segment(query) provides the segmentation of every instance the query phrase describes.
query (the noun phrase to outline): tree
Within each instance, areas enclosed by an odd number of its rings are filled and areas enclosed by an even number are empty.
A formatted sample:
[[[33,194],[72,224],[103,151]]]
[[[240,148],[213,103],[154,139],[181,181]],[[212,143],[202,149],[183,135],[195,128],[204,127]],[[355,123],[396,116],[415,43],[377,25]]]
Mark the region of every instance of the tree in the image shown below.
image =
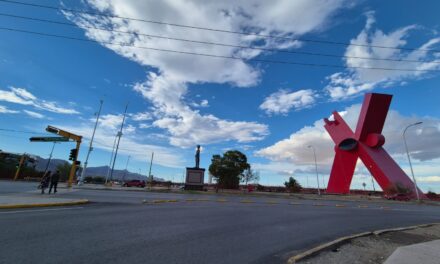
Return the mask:
[[[217,179],[218,186],[222,188],[237,189],[238,187],[244,171],[250,168],[250,166],[247,162],[247,158],[246,155],[236,150],[224,152],[223,156],[219,155],[213,155],[209,168],[209,172]]]
[[[284,184],[286,187],[290,192],[297,192],[301,191],[302,187],[293,177],[289,177],[289,181],[285,182]]]
[[[259,175],[259,173],[253,170],[249,167],[250,168],[246,169],[242,175],[241,179],[245,184],[246,185],[250,182],[258,182],[260,178]]]

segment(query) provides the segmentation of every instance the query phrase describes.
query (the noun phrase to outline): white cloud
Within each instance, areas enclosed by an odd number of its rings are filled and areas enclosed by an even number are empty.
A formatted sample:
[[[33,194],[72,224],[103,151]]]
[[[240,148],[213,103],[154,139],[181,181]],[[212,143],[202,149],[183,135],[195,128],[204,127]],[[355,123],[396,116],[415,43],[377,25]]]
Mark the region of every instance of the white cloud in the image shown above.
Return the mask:
[[[25,105],[29,105],[33,104],[33,99],[30,99],[28,93],[25,89],[21,88],[10,87],[10,91],[0,90],[0,100],[12,103],[20,104]]]
[[[289,163],[292,165],[287,169],[298,173],[313,173],[313,163],[314,165],[313,153],[306,146],[313,145],[316,150],[317,159],[320,173],[324,173],[328,176],[334,157],[334,144],[324,128],[324,121],[318,120],[311,126],[307,126],[292,134],[288,138],[275,143],[271,146],[256,151],[255,155],[269,159],[271,162],[265,167],[271,167],[275,170],[280,163]],[[440,158],[440,119],[430,117],[404,116],[394,110],[390,110],[384,127],[383,134],[386,140],[384,147],[398,162],[406,166],[405,154],[406,156],[402,135],[404,128],[408,125],[419,121],[423,121],[423,125],[417,128],[409,129],[406,134],[408,144],[415,166]],[[344,119],[350,127],[354,130],[356,126],[360,110],[361,105],[353,105],[345,109]],[[425,167],[423,172],[423,176],[436,175],[440,174],[440,167],[435,165],[430,166],[434,169],[428,172]],[[278,171],[287,170],[286,165]]]
[[[433,74],[422,70],[440,70],[440,54],[425,51],[433,48],[440,43],[440,38],[432,38],[418,48],[420,50],[408,51],[396,49],[391,49],[379,48],[379,46],[384,46],[398,48],[404,48],[407,42],[410,32],[416,30],[418,27],[414,25],[407,26],[396,30],[387,34],[378,29],[372,30],[375,22],[374,13],[370,12],[367,15],[367,21],[365,27],[356,38],[351,40],[351,45],[346,48],[345,56],[350,57],[345,59],[345,63],[347,67],[354,67],[343,72],[338,72],[327,77],[329,84],[325,88],[332,100],[337,100],[356,96],[380,86],[387,87],[394,85],[404,84],[406,80],[426,78]],[[384,70],[361,69],[364,68],[408,69],[414,71]],[[416,62],[402,62],[393,60],[410,60]],[[358,57],[374,59],[384,59],[382,60],[373,60],[361,59]]]
[[[101,115],[99,118],[99,126],[113,130],[118,130],[121,125],[123,119],[123,115],[121,114],[113,115],[115,114],[104,114],[106,115]],[[96,119],[91,119],[89,120],[93,121]]]
[[[316,97],[315,93],[310,89],[304,90],[300,90],[293,92],[284,89],[280,89],[280,90],[276,92],[265,98],[264,102],[258,107],[263,110],[268,114],[286,114],[293,108],[297,110],[309,107],[315,103]]]
[[[46,117],[42,114],[32,111],[26,110],[24,110],[22,111],[31,117],[39,119],[42,119]]]
[[[144,129],[150,128],[152,126],[149,124],[141,123],[140,125],[139,123],[139,128]]]
[[[417,181],[422,182],[433,183],[440,182],[440,176],[427,176],[425,177],[417,177]]]
[[[79,113],[75,110],[70,108],[66,108],[59,106],[56,102],[39,99],[25,89],[21,88],[11,87],[9,91],[5,90],[0,90],[0,101],[4,101],[17,104],[25,105],[29,105],[39,109],[51,112],[63,114],[75,114]]]
[[[11,110],[4,106],[0,105],[0,113],[5,114],[12,114],[19,113],[19,111],[13,110]]]
[[[144,83],[138,84],[133,88],[153,103],[155,120],[152,125],[168,131],[171,144],[183,147],[232,140],[243,142],[259,140],[269,133],[266,125],[252,122],[223,120],[212,115],[202,115],[183,101],[189,84],[210,83],[230,84],[239,87],[250,87],[260,82],[261,70],[248,64],[246,61],[262,54],[261,50],[244,50],[237,48],[175,41],[144,36],[103,31],[86,27],[102,27],[137,33],[145,33],[210,42],[217,42],[235,45],[253,45],[269,48],[290,48],[300,46],[299,42],[281,38],[275,39],[266,39],[261,37],[182,28],[107,17],[79,16],[65,15],[86,31],[86,35],[119,54],[140,64],[155,68],[156,73],[149,72]],[[257,33],[274,35],[282,37],[297,36],[313,31],[321,30],[337,10],[346,6],[347,0],[317,0],[312,2],[307,0],[281,0],[276,3],[261,0],[255,1],[169,1],[135,1],[113,0],[109,1],[89,0],[90,5],[103,12],[107,12],[122,17],[147,18],[151,20],[165,21],[179,24],[218,28],[233,31],[251,30]],[[106,42],[127,43],[137,46],[210,54],[221,56],[243,56],[244,60],[232,60],[179,54],[105,44]],[[208,102],[201,101],[200,106],[207,106]]]
[[[185,84],[170,77],[150,73],[147,82],[135,84],[134,89],[139,92],[146,98],[151,100],[156,109],[156,113],[157,119],[153,122],[153,126],[167,130],[170,136],[170,144],[182,147],[188,147],[200,144],[210,144],[224,141],[235,140],[239,142],[248,142],[262,139],[269,133],[266,125],[256,123],[256,122],[233,121],[223,120],[211,115],[202,115],[198,112],[191,109],[188,105],[184,104],[182,99],[187,89]]]
[[[131,114],[131,119],[135,121],[145,121],[153,119],[153,117],[151,113],[147,112],[138,112],[140,113]]]

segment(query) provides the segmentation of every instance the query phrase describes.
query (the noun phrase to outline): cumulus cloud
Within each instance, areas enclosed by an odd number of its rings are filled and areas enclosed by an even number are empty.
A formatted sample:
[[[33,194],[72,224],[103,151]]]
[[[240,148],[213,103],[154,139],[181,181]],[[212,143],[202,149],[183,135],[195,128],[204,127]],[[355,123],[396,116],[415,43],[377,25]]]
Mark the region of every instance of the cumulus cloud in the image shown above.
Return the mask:
[[[288,138],[275,143],[271,146],[256,151],[254,155],[267,158],[274,162],[288,162],[293,165],[289,170],[297,170],[298,173],[311,172],[312,167],[308,167],[314,162],[311,150],[307,148],[308,144],[314,146],[321,172],[325,173],[329,173],[334,156],[334,144],[324,128],[324,121],[318,120],[311,126],[307,126],[292,134]],[[440,157],[440,119],[429,117],[405,116],[394,110],[390,110],[387,117],[383,132],[386,140],[384,147],[389,153],[395,157],[404,157],[405,151],[402,135],[404,128],[408,125],[422,120],[424,125],[408,130],[406,134],[409,148],[415,161],[427,161],[436,159]],[[356,126],[361,106],[357,104],[346,108],[344,111],[344,119],[354,132]]]
[[[408,80],[426,78],[433,75],[429,71],[440,70],[440,53],[429,52],[428,49],[432,49],[439,46],[440,38],[432,38],[420,46],[418,50],[408,51],[396,49],[391,49],[381,48],[378,46],[384,46],[396,48],[404,48],[411,31],[415,31],[419,28],[415,25],[411,25],[397,29],[389,33],[385,33],[378,29],[373,29],[375,21],[374,13],[370,12],[367,15],[367,21],[365,27],[356,38],[351,40],[351,45],[346,48],[345,56],[350,57],[345,59],[346,66],[352,68],[345,71],[336,73],[327,77],[328,83],[325,89],[332,100],[336,100],[353,97],[360,95],[364,92],[371,90],[379,86],[386,87],[403,83]],[[411,71],[363,69],[365,68],[405,69]],[[362,59],[359,57],[373,59],[383,59],[381,60],[372,60]],[[411,60],[404,62],[397,60]]]
[[[304,90],[300,90],[293,92],[284,89],[280,89],[280,90],[276,92],[265,98],[263,103],[258,107],[263,110],[268,114],[282,114],[286,115],[293,107],[296,111],[297,110],[309,107],[313,105],[316,100],[316,96],[314,92],[310,89]]]
[[[263,139],[269,132],[267,126],[256,122],[234,121],[223,120],[211,115],[202,115],[198,112],[193,110],[183,102],[182,97],[186,92],[187,88],[185,84],[170,77],[150,73],[146,82],[136,84],[134,89],[152,102],[156,109],[156,115],[157,119],[153,122],[153,126],[167,130],[170,136],[170,144],[182,147],[189,147],[198,144],[210,144],[223,141],[234,140],[241,142],[248,142]]]
[[[0,101],[4,101],[17,104],[26,105],[32,106],[38,109],[55,113],[66,114],[79,114],[76,110],[69,108],[62,107],[56,102],[39,99],[31,93],[25,89],[21,88],[12,87],[8,90],[0,90]]]
[[[5,114],[12,114],[19,113],[19,111],[13,110],[10,109],[4,106],[0,105],[0,113]]]
[[[155,120],[152,125],[167,130],[172,145],[186,147],[197,144],[208,144],[223,141],[234,140],[240,142],[259,140],[269,133],[266,125],[253,122],[224,120],[212,115],[201,115],[197,110],[191,109],[190,104],[183,102],[188,88],[188,84],[209,83],[229,84],[239,87],[250,87],[259,83],[262,73],[258,66],[248,65],[248,60],[261,55],[263,51],[169,40],[162,38],[156,38],[138,34],[143,33],[202,41],[226,43],[239,46],[253,45],[266,48],[278,48],[285,49],[300,46],[299,42],[281,38],[268,39],[260,37],[175,27],[109,17],[96,17],[88,15],[79,16],[66,13],[65,15],[85,30],[87,37],[98,41],[111,50],[142,65],[153,67],[154,71],[148,72],[146,81],[135,85],[134,89],[153,103]],[[88,5],[102,12],[106,12],[122,17],[147,18],[151,20],[165,21],[178,24],[200,26],[235,31],[251,30],[256,33],[287,37],[297,36],[314,31],[321,30],[336,11],[345,6],[346,0],[319,0],[315,1],[299,0],[293,1],[281,0],[276,3],[261,0],[249,1],[204,1],[202,6],[199,1],[135,1],[113,0],[109,1],[87,0]],[[109,42],[164,49],[243,58],[234,60],[180,54],[113,45]],[[135,33],[128,34],[98,30],[90,27],[108,28]],[[208,106],[208,101],[202,101],[199,106]]]
[[[133,129],[131,125],[128,125],[121,139],[118,153],[125,155],[130,155],[135,159],[144,162],[147,156],[154,152],[155,159],[154,163],[163,166],[174,168],[181,168],[186,165],[184,164],[185,159],[180,150],[170,147],[164,147],[151,144],[143,143],[140,135]],[[94,140],[94,148],[105,150],[110,154],[117,131],[104,126],[98,126],[96,132]],[[55,126],[79,135],[83,136],[85,140],[90,140],[93,129],[93,123],[91,119],[90,122],[80,124],[76,126],[57,124]],[[84,154],[85,151],[80,153]]]

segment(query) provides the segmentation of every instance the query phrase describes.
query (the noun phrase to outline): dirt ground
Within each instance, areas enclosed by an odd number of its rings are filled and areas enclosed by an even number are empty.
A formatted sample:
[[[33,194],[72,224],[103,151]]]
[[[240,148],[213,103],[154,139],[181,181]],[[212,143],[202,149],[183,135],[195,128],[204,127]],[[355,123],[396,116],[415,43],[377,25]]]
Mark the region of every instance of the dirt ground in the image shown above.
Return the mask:
[[[372,235],[354,239],[350,242],[339,247],[330,250],[324,251],[317,255],[299,262],[297,263],[306,264],[316,264],[320,263],[333,264],[382,264],[394,251],[398,247],[418,243],[440,239],[440,224],[432,226],[403,231],[390,232],[379,235]]]

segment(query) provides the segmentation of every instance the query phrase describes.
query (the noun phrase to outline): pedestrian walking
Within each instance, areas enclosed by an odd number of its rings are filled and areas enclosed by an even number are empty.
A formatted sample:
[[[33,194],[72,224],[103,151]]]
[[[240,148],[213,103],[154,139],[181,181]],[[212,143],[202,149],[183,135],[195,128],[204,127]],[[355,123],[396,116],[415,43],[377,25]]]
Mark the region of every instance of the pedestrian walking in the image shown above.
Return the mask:
[[[40,186],[39,186],[41,190],[41,194],[44,194],[45,193],[45,189],[48,187],[51,173],[51,171],[47,171],[43,176],[40,182]]]
[[[51,176],[50,183],[49,194],[51,193],[52,189],[53,187],[54,189],[54,194],[57,193],[57,185],[59,180],[60,174],[59,170],[58,170]]]

